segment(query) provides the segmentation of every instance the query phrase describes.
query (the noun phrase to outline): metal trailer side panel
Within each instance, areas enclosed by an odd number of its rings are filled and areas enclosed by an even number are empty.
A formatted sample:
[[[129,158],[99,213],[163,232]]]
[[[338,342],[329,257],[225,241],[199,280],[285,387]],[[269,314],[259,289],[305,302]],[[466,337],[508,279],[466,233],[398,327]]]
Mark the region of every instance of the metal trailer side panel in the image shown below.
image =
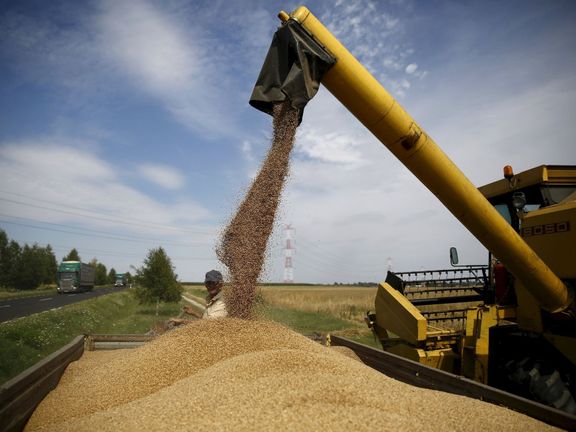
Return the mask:
[[[80,287],[84,287],[91,290],[94,286],[95,278],[95,269],[91,266],[87,264],[81,263],[80,274]]]
[[[80,358],[84,351],[84,336],[77,336],[72,342],[47,357],[4,384],[0,388],[0,423],[2,431],[9,432],[21,431],[38,405],[51,390],[55,388],[68,364]]]
[[[134,348],[154,339],[154,335],[140,334],[126,334],[122,335],[108,334],[96,334],[92,335],[79,335],[73,341],[0,386],[0,431],[5,432],[19,432],[23,430],[28,420],[44,397],[57,386],[62,375],[69,364],[79,359],[85,351],[105,349],[115,349]]]
[[[330,336],[330,344],[334,346],[344,346],[352,349],[361,360],[368,366],[390,377],[409,384],[424,388],[432,389],[469,397],[502,406],[524,414],[554,426],[569,430],[576,430],[576,416],[569,414],[565,412],[503,391],[438,369],[432,368],[390,353],[383,351],[343,338],[335,336]]]

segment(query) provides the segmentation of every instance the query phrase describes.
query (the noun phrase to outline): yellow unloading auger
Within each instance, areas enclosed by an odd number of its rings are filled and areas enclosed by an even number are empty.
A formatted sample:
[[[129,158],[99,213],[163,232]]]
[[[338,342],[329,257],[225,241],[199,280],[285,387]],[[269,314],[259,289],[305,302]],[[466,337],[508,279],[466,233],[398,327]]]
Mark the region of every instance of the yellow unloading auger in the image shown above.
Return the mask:
[[[272,104],[288,99],[294,107],[303,110],[307,102],[315,95],[320,82],[402,162],[451,212],[481,243],[504,263],[509,271],[517,278],[532,295],[543,309],[552,313],[561,312],[570,306],[573,300],[573,292],[549,268],[505,220],[427,134],[422,129],[402,107],[306,7],[300,7],[289,15],[283,11],[278,14],[283,24],[276,34],[251,98],[250,103],[258,109],[270,113]]]

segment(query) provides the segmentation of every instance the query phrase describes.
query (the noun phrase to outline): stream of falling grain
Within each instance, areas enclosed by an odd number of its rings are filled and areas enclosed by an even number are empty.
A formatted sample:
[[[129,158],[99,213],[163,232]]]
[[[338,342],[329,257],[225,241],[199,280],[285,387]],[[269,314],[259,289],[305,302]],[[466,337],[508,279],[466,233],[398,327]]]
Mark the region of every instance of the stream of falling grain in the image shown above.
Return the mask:
[[[221,243],[217,249],[218,258],[230,269],[230,287],[224,293],[229,316],[247,319],[252,318],[256,287],[264,262],[267,242],[273,228],[275,217],[285,180],[289,172],[289,159],[298,123],[299,112],[287,103],[274,105],[273,118],[273,139],[271,148],[259,173],[254,181],[232,220],[224,232]]]

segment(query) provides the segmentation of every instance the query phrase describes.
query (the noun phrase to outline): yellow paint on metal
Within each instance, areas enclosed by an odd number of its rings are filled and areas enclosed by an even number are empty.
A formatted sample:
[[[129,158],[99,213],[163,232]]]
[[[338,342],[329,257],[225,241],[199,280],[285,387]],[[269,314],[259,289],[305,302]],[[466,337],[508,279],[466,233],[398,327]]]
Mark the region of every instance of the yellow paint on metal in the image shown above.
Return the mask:
[[[523,285],[521,281],[515,281],[514,286],[518,306],[517,309],[517,321],[520,328],[533,331],[540,334],[543,330],[542,314],[537,301],[532,295]]]
[[[467,312],[466,327],[464,342],[462,369],[464,376],[486,384],[488,380],[489,346],[489,332],[491,327],[501,324],[505,321],[509,321],[515,319],[516,315],[516,311],[514,307],[503,307],[492,305],[494,306],[483,306],[475,309],[471,309]]]
[[[386,349],[386,351],[411,360],[427,366],[443,370],[447,372],[454,373],[457,356],[450,348],[430,350],[425,350],[405,344],[398,344]]]
[[[290,17],[288,13],[284,11],[280,11],[278,15],[278,17],[282,22],[286,22]]]
[[[388,284],[383,281],[378,288],[375,302],[376,322],[376,329],[382,328],[393,333],[409,343],[415,345],[426,340],[427,333],[426,332],[427,322],[415,306],[410,303],[403,295]]]
[[[562,282],[531,249],[456,166],[379,83],[320,22],[307,8],[301,7],[291,14],[291,18],[299,22],[306,31],[337,60],[321,80],[325,87],[396,156],[459,219],[480,242],[497,256],[517,279],[521,279],[543,308],[553,312],[561,311],[569,306],[571,298],[567,288]]]
[[[552,271],[560,277],[566,279],[576,279],[576,199],[527,213],[522,220],[521,234],[526,241],[550,267]]]
[[[506,194],[514,190],[539,185],[576,185],[576,170],[572,166],[554,165],[543,165],[515,174],[511,180],[503,179],[498,180],[478,188],[481,193],[488,199]]]

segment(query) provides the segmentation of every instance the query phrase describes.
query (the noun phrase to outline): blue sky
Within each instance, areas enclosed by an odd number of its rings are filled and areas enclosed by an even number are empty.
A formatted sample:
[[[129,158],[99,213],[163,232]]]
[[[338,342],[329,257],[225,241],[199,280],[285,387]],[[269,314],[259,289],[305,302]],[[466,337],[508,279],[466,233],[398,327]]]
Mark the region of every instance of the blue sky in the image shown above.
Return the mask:
[[[249,97],[278,22],[277,12],[296,9],[298,3],[270,1],[56,1],[0,1],[0,228],[20,243],[52,244],[58,259],[75,246],[85,262],[95,258],[120,272],[140,266],[149,249],[164,246],[182,281],[201,280],[208,269],[224,270],[214,253],[218,238],[262,162],[270,143],[272,119],[248,106]],[[313,1],[306,4],[397,99],[478,187],[500,177],[504,165],[511,164],[517,172],[541,164],[575,164],[576,72],[576,3],[572,1],[449,1]],[[291,169],[275,231],[270,241],[264,280],[283,280],[283,225],[294,226],[294,277],[297,282],[382,281],[390,264],[396,271],[447,267],[449,246],[457,246],[463,262],[480,263],[487,257],[484,249],[450,213],[373,137],[323,88],[307,107],[292,156]]]

